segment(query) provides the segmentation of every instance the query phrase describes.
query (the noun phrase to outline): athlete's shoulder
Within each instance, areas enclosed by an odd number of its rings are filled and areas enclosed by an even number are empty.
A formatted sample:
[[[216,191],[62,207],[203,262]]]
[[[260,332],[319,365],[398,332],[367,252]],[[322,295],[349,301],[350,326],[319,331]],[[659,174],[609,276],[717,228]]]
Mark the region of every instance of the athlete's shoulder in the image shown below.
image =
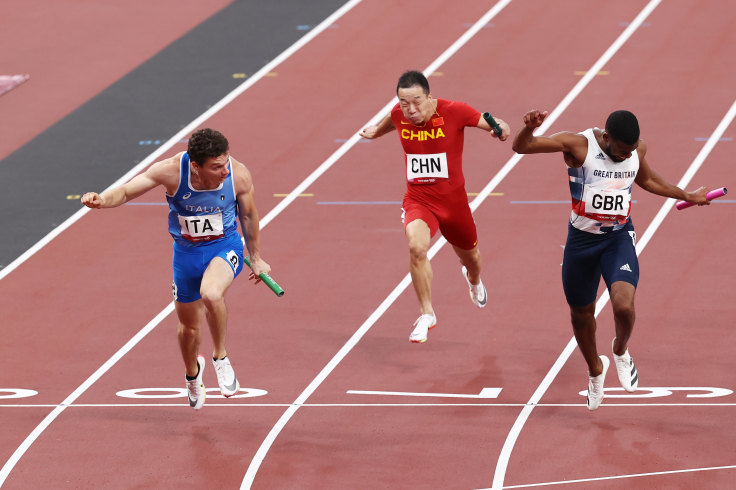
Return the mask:
[[[235,190],[236,194],[248,193],[252,187],[252,177],[247,167],[242,163],[231,156],[230,158],[231,162],[231,167],[232,177],[234,181]]]
[[[447,110],[462,111],[469,110],[477,112],[471,105],[465,102],[445,99],[437,99],[438,103],[438,109],[442,108]]]
[[[458,128],[463,128],[467,126],[477,126],[481,116],[480,112],[465,102],[442,99],[437,99],[438,101],[436,112],[441,116],[447,116],[457,124]]]
[[[637,148],[637,154],[640,159],[645,156],[647,151],[648,147],[644,139],[639,139],[638,145]]]
[[[151,176],[161,183],[165,183],[171,179],[178,179],[180,171],[180,163],[181,157],[185,152],[181,152],[173,156],[159,161],[151,165],[147,172]]]

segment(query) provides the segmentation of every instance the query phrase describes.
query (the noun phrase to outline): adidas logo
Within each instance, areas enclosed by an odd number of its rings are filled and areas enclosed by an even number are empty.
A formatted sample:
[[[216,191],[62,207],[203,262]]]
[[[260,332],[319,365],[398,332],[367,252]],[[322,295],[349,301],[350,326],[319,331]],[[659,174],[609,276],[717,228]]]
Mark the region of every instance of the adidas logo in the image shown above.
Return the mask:
[[[632,271],[628,263],[620,267],[620,270],[629,271],[627,272],[632,272]]]
[[[600,152],[596,155],[595,159],[605,160],[605,157],[603,153],[601,152]]]

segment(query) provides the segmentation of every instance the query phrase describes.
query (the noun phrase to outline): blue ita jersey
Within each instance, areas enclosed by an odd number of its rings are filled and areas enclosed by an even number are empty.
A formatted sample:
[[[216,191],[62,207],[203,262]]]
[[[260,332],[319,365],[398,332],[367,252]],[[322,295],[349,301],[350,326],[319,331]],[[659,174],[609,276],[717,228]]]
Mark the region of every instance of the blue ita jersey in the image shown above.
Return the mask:
[[[615,162],[601,149],[591,128],[581,133],[588,139],[588,151],[583,165],[578,168],[568,168],[569,184],[572,201],[571,224],[579,230],[598,234],[620,229],[628,223],[631,205],[631,190],[639,168],[639,160],[637,152],[633,152],[631,157],[621,162]]]
[[[228,237],[237,232],[237,202],[235,196],[234,182],[232,176],[232,163],[228,159],[228,165],[230,173],[220,186],[211,190],[196,190],[191,185],[190,162],[188,155],[185,151],[180,158],[180,178],[178,186],[174,196],[166,195],[169,206],[169,231],[176,243],[186,246],[194,246],[208,244],[216,240]]]

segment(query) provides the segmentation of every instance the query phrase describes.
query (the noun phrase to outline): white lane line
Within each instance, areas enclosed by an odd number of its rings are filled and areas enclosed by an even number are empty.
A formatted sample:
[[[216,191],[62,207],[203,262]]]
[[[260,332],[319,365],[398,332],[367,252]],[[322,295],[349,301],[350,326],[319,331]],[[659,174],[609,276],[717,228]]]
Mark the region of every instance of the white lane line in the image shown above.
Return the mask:
[[[412,282],[408,273],[388,296],[351,337],[297,398],[293,406],[289,407],[272,428],[257,451],[248,468],[241,485],[241,489],[250,488],[261,464],[278,434],[299,408],[341,361],[408,286]],[[511,0],[502,0],[497,3],[433,62],[424,71],[425,75],[434,72],[463,46],[486,24],[511,2]],[[357,132],[321,166],[314,172],[315,178],[320,175],[361,138]],[[367,124],[373,124],[379,121],[393,106],[397,100],[394,96],[391,101],[384,106]],[[300,185],[291,192],[282,202],[292,202],[307,187]],[[430,260],[445,240],[441,239],[429,252]]]
[[[52,422],[57,417],[107,371],[167,316],[173,311],[173,303],[162,311],[110,358],[73,392],[58,406],[42,420],[40,424],[31,432],[11,456],[0,471],[0,485],[1,487],[15,465],[31,445]]]
[[[569,342],[528,402],[518,417],[507,437],[496,465],[492,486],[493,490],[504,488],[503,484],[508,463],[514,445],[526,421],[535,407],[576,347],[576,342],[574,336]],[[709,138],[678,183],[678,187],[686,188],[695,174],[717,143],[722,135],[736,116],[736,100],[732,105]],[[676,202],[674,199],[669,198],[664,203],[638,242],[636,248],[637,256],[641,253]],[[596,303],[595,317],[597,317],[610,298],[607,289]]]
[[[541,126],[534,133],[541,134],[545,133],[570,104],[641,25],[644,21],[659,4],[662,0],[651,0],[614,42],[594,64],[554,110],[549,115]],[[574,338],[567,344],[560,356],[532,396],[528,404],[522,411],[515,422],[505,442],[498,460],[493,479],[493,489],[502,488],[508,462],[512,449],[519,434],[534,405],[539,402],[542,396],[557,374],[576,347],[576,342]],[[596,308],[595,317],[599,314],[608,297],[607,290],[599,300]],[[522,155],[516,155],[519,160]],[[486,194],[482,190],[481,195]]]
[[[350,0],[332,14],[259,70],[206,111],[187,125],[106,189],[110,189],[123,184],[154,162],[182,139],[188,138],[195,129],[229,104],[258,81],[272,71],[318,35],[333,24],[341,17],[363,0]],[[0,281],[2,279],[41,249],[57,236],[85,215],[90,209],[83,206],[82,208],[49,233],[7,266],[0,271]]]
[[[497,398],[502,390],[502,388],[483,388],[479,394],[460,394],[438,393],[405,392],[375,391],[348,390],[347,394],[367,395],[390,396],[428,397],[453,398],[484,399]]]
[[[286,403],[207,403],[207,407],[255,408],[272,407],[286,408],[291,406],[306,407],[402,407],[428,407],[432,408],[451,407],[520,408],[530,405],[523,403],[423,403],[377,403],[306,403],[302,404]],[[150,407],[181,408],[191,410],[187,403],[107,403],[98,404],[75,404],[67,405],[45,404],[36,404],[0,405],[0,409],[25,408],[50,408],[65,407],[70,409],[85,408],[127,408]],[[736,403],[686,403],[674,402],[672,403],[607,403],[606,407],[617,407],[621,408],[644,407],[736,407]],[[537,408],[573,408],[577,409],[586,407],[586,403],[541,403],[533,406]]]
[[[557,485],[567,485],[577,483],[594,482],[612,480],[634,478],[653,476],[687,473],[710,471],[736,469],[736,465],[728,466],[708,467],[678,470],[674,470],[657,472],[633,474],[585,479],[571,480],[539,483],[508,486],[503,488],[507,489],[525,488]],[[490,489],[481,489],[484,490],[492,490]]]
[[[122,184],[137,174],[183,138],[187,136],[201,124],[230,103],[246,90],[330,26],[363,0],[350,0],[340,8],[266,65],[247,80],[171,138],[139,164],[113,184],[108,189]],[[52,421],[70,405],[167,316],[174,311],[174,302],[168,305],[150,322],[141,330],[47,416],[25,439],[0,470],[0,488],[2,486],[15,465],[21,457]],[[83,207],[0,272],[0,281],[53,239],[79,219],[91,209]]]

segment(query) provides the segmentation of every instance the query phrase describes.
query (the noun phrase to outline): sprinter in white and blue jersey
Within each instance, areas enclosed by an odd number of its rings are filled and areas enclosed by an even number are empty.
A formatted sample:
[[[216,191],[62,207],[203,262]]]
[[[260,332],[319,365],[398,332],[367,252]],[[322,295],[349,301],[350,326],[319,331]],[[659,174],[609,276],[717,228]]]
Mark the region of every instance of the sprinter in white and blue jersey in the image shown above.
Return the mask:
[[[563,287],[570,310],[574,335],[589,369],[588,409],[596,410],[603,399],[603,384],[609,361],[605,355],[598,355],[596,343],[595,301],[600,278],[606,282],[613,309],[616,335],[611,345],[620,383],[626,391],[634,392],[638,384],[638,374],[627,348],[635,319],[634,296],[638,284],[639,268],[635,247],[636,236],[630,216],[632,187],[635,183],[648,192],[701,205],[710,204],[705,197],[706,187],[687,192],[667,182],[649,166],[646,160],[646,143],[641,139],[637,118],[629,111],[615,111],[609,115],[604,130],[592,128],[580,133],[562,132],[547,136],[534,136],[532,132],[542,124],[548,113],[534,110],[524,115],[524,126],[515,137],[512,149],[521,154],[562,152],[568,171],[572,208],[562,266]]]
[[[194,132],[189,139],[187,151],[153,164],[148,170],[121,186],[99,194],[91,192],[82,196],[82,203],[91,208],[117,207],[158,186],[164,186],[169,207],[169,231],[173,238],[173,291],[178,319],[178,338],[186,370],[186,383],[190,406],[199,410],[205,401],[205,389],[203,383],[204,357],[199,355],[201,317],[205,313],[213,340],[213,362],[221,392],[226,398],[235,394],[241,389],[225,349],[227,314],[224,298],[225,292],[243,268],[243,241],[236,228],[239,221],[251,261],[250,278],[258,282],[260,273],[270,273],[270,267],[259,255],[259,216],[255,206],[252,178],[246,167],[229,155],[229,143],[221,133],[207,128]]]

